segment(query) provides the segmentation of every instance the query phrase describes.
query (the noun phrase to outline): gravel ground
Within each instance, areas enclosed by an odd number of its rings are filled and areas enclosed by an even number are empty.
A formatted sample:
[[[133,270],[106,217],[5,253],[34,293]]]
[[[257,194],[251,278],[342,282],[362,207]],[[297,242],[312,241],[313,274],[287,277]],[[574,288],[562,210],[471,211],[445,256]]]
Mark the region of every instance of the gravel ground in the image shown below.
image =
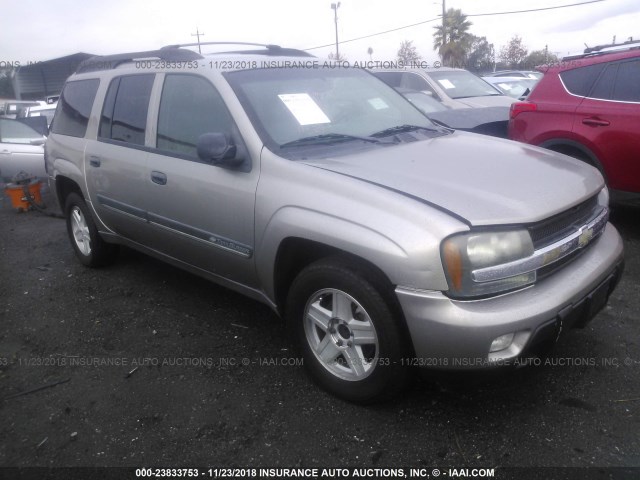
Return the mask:
[[[626,247],[626,271],[608,306],[584,330],[574,330],[561,341],[547,364],[491,375],[434,375],[417,381],[410,391],[392,403],[366,407],[349,404],[327,394],[312,383],[292,351],[283,323],[267,307],[138,253],[123,249],[115,266],[98,270],[84,268],[75,258],[67,238],[64,221],[32,212],[17,214],[3,201],[0,210],[0,413],[0,466],[73,466],[361,467],[510,467],[519,466],[640,467],[640,324],[640,228],[636,211],[615,211],[612,220],[622,233]]]

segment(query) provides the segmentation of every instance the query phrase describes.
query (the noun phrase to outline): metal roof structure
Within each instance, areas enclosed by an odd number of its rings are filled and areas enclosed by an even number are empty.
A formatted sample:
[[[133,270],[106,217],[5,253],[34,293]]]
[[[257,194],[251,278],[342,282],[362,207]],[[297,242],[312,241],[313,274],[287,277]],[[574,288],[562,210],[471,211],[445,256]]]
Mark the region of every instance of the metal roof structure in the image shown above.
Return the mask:
[[[42,100],[51,95],[59,95],[66,80],[70,75],[74,73],[79,64],[95,55],[81,52],[75,54],[46,61],[20,66],[16,71],[12,81],[16,99],[21,100]]]

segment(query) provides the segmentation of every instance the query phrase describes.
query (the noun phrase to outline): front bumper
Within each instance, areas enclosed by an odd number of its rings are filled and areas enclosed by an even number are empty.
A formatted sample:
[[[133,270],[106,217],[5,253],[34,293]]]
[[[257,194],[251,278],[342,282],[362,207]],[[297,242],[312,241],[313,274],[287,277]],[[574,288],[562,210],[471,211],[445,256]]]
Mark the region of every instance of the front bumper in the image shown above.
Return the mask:
[[[561,333],[573,326],[584,326],[605,304],[621,275],[623,266],[623,244],[617,230],[608,223],[603,233],[585,252],[554,274],[525,289],[493,298],[470,301],[452,300],[441,292],[416,290],[400,287],[396,288],[396,293],[404,313],[416,356],[412,364],[445,369],[465,369],[484,368],[506,364],[530,351],[544,341],[555,341]],[[491,343],[498,337],[514,333],[514,338],[509,348],[490,353]]]

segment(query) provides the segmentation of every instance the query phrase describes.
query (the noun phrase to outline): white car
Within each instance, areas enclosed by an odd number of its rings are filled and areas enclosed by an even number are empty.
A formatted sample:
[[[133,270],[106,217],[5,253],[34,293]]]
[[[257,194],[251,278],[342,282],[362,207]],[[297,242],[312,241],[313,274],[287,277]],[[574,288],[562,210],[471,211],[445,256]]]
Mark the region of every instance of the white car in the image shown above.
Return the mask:
[[[406,88],[424,92],[434,97],[448,107],[453,109],[487,107],[509,107],[516,99],[503,94],[500,90],[474,74],[466,70],[443,67],[431,69],[380,69],[372,70],[372,73],[393,88]]]
[[[24,172],[39,177],[46,177],[44,158],[44,149],[45,137],[32,128],[15,119],[0,118],[0,180],[9,182],[17,173]]]

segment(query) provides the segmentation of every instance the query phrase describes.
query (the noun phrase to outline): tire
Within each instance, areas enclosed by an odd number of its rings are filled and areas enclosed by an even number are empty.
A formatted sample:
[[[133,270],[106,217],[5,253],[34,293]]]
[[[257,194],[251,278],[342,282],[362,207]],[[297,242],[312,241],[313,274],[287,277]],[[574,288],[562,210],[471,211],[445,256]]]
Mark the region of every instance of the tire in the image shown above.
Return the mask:
[[[65,204],[65,215],[68,235],[76,255],[82,264],[91,267],[98,267],[110,264],[115,261],[117,254],[117,246],[106,242],[100,237],[90,212],[83,198],[76,193],[70,193],[67,197]]]
[[[376,286],[372,280],[375,276],[351,262],[338,259],[325,259],[311,264],[299,273],[290,288],[285,313],[288,324],[295,335],[295,341],[301,348],[305,366],[312,377],[319,385],[336,396],[357,403],[370,403],[387,399],[401,392],[408,383],[410,370],[401,364],[401,360],[408,350],[408,343],[403,335],[399,317],[383,295],[384,289]]]

